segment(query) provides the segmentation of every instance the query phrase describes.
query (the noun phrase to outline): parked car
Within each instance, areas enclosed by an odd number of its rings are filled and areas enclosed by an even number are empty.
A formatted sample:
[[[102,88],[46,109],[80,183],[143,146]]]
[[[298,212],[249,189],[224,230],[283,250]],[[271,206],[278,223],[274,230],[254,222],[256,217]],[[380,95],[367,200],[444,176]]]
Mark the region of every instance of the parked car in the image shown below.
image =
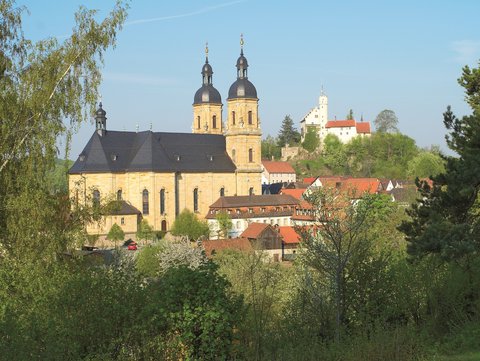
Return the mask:
[[[131,242],[130,244],[129,242],[127,249],[130,250],[137,250],[137,244],[135,242]]]

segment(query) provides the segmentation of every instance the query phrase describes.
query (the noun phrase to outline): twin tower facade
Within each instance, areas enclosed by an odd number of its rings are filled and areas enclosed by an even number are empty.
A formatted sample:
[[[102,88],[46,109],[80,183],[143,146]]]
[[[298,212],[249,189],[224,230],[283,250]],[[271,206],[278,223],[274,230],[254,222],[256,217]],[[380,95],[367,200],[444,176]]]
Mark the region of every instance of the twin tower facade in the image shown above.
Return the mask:
[[[243,52],[243,39],[241,45],[241,52],[236,64],[237,74],[237,79],[230,87],[227,100],[227,118],[225,123],[222,118],[223,108],[220,94],[213,84],[213,70],[208,60],[208,47],[206,47],[206,60],[202,70],[202,86],[194,95],[192,132],[196,134],[216,134],[225,136],[226,150],[237,169],[238,180],[240,183],[253,181],[251,176],[241,177],[242,173],[248,174],[261,172],[261,131],[258,113],[258,100],[256,88],[248,79],[248,62]],[[250,189],[253,185],[244,184],[242,189]],[[237,192],[241,194],[246,192]]]

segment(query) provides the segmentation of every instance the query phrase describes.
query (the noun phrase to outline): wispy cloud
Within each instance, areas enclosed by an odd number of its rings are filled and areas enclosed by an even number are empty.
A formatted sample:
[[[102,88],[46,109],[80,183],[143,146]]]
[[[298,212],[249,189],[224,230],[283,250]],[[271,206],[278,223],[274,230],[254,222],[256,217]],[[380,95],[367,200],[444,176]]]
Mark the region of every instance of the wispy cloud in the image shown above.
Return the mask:
[[[175,19],[193,16],[206,13],[222,8],[227,7],[241,3],[242,3],[248,0],[238,0],[211,6],[206,7],[198,10],[186,13],[174,15],[165,16],[152,18],[139,19],[126,22],[125,26],[141,24]]]
[[[455,54],[454,60],[459,63],[463,65],[467,64],[471,65],[476,63],[480,57],[480,41],[470,40],[458,40],[460,41],[455,41],[450,45]]]
[[[123,83],[145,85],[153,85],[155,86],[162,85],[162,86],[175,84],[177,81],[172,78],[164,78],[152,76],[146,74],[130,73],[104,73],[103,78],[110,81]]]

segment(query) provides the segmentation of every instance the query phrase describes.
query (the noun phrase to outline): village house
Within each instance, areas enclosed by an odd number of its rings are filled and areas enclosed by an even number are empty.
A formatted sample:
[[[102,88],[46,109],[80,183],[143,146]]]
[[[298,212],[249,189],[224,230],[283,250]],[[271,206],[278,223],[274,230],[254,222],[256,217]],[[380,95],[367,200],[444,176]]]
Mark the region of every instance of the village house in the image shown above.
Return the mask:
[[[272,161],[262,160],[262,184],[285,183],[296,182],[296,175],[295,171],[292,166],[288,162],[278,161]]]

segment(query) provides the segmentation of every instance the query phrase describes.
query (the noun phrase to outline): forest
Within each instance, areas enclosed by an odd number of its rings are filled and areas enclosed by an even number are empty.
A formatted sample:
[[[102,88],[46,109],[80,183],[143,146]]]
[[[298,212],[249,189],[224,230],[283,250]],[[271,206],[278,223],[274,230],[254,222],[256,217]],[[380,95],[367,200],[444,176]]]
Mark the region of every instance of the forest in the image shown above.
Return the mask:
[[[406,360],[480,360],[480,235],[478,190],[480,186],[480,68],[464,67],[459,80],[472,114],[458,118],[448,106],[442,120],[449,133],[447,144],[455,156],[436,155],[442,159],[442,169],[432,177],[432,184],[418,181],[420,198],[406,210],[381,195],[366,196],[353,206],[340,195],[323,189],[311,194],[308,199],[318,210],[318,228],[301,231],[302,249],[294,263],[284,264],[269,262],[261,252],[222,251],[208,259],[199,242],[182,239],[175,242],[159,241],[134,254],[118,249],[109,261],[84,257],[77,251],[87,240],[85,225],[101,219],[104,205],[79,205],[69,199],[66,189],[51,182],[58,155],[56,141],[59,136],[69,137],[94,112],[105,51],[114,45],[127,15],[127,6],[120,0],[107,18],[98,21],[95,11],[80,8],[72,35],[61,42],[51,39],[33,43],[23,37],[21,19],[22,10],[9,0],[0,0],[0,325],[0,360]],[[352,174],[392,177],[400,163],[405,165],[397,176],[403,177],[408,168],[402,157],[408,153],[415,157],[422,153],[402,134],[380,134],[343,148],[332,139],[331,152],[323,163],[333,172],[343,172],[346,166]],[[381,151],[383,163],[368,161]],[[70,119],[72,126],[68,128],[62,119]],[[365,152],[360,156],[352,157],[352,152]]]

